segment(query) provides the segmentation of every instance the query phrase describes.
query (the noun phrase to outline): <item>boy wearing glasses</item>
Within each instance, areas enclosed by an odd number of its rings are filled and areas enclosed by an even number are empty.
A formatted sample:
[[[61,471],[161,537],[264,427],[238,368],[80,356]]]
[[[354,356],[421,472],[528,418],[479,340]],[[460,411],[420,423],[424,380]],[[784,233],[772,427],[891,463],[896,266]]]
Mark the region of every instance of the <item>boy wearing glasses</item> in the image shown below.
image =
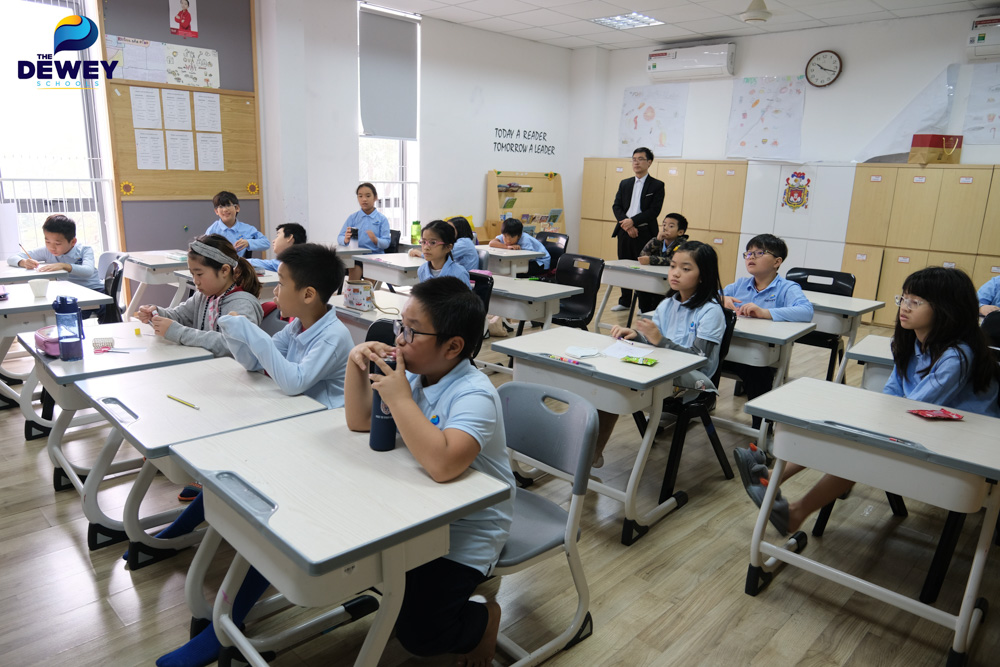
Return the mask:
[[[505,433],[499,397],[490,380],[468,362],[482,333],[485,314],[481,301],[460,279],[441,276],[414,285],[397,324],[396,348],[379,342],[364,342],[350,352],[345,385],[345,414],[348,427],[355,431],[369,431],[373,387],[390,409],[404,443],[418,463],[438,482],[446,483],[471,468],[510,484],[512,498],[458,520],[450,526],[450,553],[407,572],[405,590],[396,626],[397,637],[405,649],[419,656],[460,654],[459,665],[490,665],[495,651],[501,609],[494,599],[482,605],[469,599],[476,587],[487,578],[508,536],[513,512],[514,479],[507,459]],[[376,363],[385,375],[369,375],[369,362]],[[382,360],[386,357],[396,359],[395,371]]]
[[[665,192],[664,183],[648,174],[654,158],[652,150],[641,146],[632,153],[632,168],[634,176],[621,181],[612,207],[617,223],[611,236],[617,238],[618,258],[636,260],[645,244],[658,233],[658,218],[664,202]],[[632,290],[622,289],[618,304],[612,307],[611,311],[623,311],[630,307],[632,299]]]
[[[734,310],[740,316],[778,321],[811,321],[813,314],[813,307],[798,284],[787,280],[777,273],[787,254],[787,246],[783,240],[771,234],[761,234],[754,237],[747,243],[744,257],[749,277],[741,278],[724,288],[725,307]],[[769,367],[757,367],[731,362],[724,362],[723,369],[737,375],[743,383],[748,400],[755,398],[771,390],[776,369]],[[753,428],[759,427],[761,418],[753,417]]]

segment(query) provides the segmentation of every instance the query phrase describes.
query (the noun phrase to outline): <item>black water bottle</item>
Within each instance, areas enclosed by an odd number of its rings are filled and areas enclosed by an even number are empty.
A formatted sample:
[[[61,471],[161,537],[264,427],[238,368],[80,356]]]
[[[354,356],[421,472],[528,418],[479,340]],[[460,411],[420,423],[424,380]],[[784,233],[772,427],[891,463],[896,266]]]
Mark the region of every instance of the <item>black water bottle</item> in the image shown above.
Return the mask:
[[[395,447],[397,430],[394,419],[387,404],[382,401],[378,391],[373,389],[371,422],[370,427],[370,447],[376,451],[392,451]],[[370,362],[370,373],[382,375],[382,371],[375,362]],[[382,359],[393,371],[396,367],[396,359]]]

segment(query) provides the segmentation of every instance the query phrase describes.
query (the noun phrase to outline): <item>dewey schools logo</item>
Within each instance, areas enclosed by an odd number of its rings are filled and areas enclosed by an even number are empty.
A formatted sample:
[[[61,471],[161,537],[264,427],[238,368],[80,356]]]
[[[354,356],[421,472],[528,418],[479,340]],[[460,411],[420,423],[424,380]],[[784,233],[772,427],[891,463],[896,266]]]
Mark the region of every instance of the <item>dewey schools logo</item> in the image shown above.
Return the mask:
[[[79,51],[89,48],[97,41],[99,34],[96,24],[87,17],[73,15],[60,20],[55,29],[53,41],[53,54],[42,53],[37,55],[37,62],[18,60],[18,78],[22,80],[36,78],[36,87],[47,88],[96,88],[99,84],[100,70],[104,70],[106,79],[111,79],[118,62],[86,60],[53,60],[53,55],[62,51]]]

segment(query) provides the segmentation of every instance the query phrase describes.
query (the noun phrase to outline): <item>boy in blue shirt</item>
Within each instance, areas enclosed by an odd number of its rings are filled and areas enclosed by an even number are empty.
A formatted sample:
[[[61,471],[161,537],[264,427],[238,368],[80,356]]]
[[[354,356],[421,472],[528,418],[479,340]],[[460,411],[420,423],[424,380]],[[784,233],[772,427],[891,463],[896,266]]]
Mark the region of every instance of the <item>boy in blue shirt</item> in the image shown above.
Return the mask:
[[[986,316],[993,312],[1000,310],[1000,276],[997,276],[983,284],[978,290],[977,296],[980,305],[979,312],[980,316]]]
[[[460,653],[459,665],[491,665],[500,624],[500,607],[494,600],[483,604],[468,599],[495,564],[508,536],[513,513],[513,477],[506,453],[505,433],[499,397],[491,381],[468,362],[481,335],[485,312],[480,299],[455,277],[432,278],[414,286],[397,325],[396,348],[377,342],[361,343],[351,351],[345,383],[345,414],[348,427],[355,431],[369,431],[373,387],[390,409],[406,448],[435,481],[443,483],[456,478],[470,467],[510,484],[512,498],[453,522],[450,528],[450,553],[407,572],[402,604],[396,626],[396,635],[403,647],[419,656]],[[369,375],[369,362],[376,363],[384,375]],[[397,366],[394,371],[382,359],[395,356]]]
[[[8,264],[42,272],[62,270],[69,272],[68,280],[90,289],[103,293],[104,280],[98,273],[95,265],[93,248],[77,244],[76,225],[72,219],[60,214],[48,216],[42,227],[46,246],[8,258]]]
[[[489,242],[489,247],[504,248],[512,250],[525,250],[537,252],[545,252],[544,257],[529,262],[529,269],[527,273],[518,274],[518,277],[528,277],[542,274],[549,269],[551,259],[547,250],[543,244],[532,236],[523,233],[523,226],[521,222],[513,218],[509,218],[503,221],[501,234]]]
[[[213,205],[219,218],[209,226],[205,234],[218,234],[226,238],[238,252],[239,256],[245,257],[247,251],[260,251],[267,250],[270,246],[265,235],[252,226],[237,220],[239,209],[239,203],[236,195],[227,191],[221,191],[213,199]]]
[[[277,271],[280,261],[276,258],[286,249],[297,244],[303,244],[307,242],[306,230],[298,223],[289,222],[279,225],[276,229],[276,234],[271,245],[275,259],[266,259],[252,258],[248,260],[253,267],[264,270]]]
[[[811,321],[813,314],[813,307],[798,284],[787,280],[777,273],[788,253],[787,246],[783,240],[771,234],[761,234],[754,237],[747,243],[744,257],[749,277],[741,278],[724,288],[725,307],[736,311],[740,316],[778,321]],[[742,380],[748,401],[771,390],[776,370],[771,367],[758,367],[726,361],[723,366],[724,370],[735,374]],[[753,427],[758,429],[762,418],[754,416]]]

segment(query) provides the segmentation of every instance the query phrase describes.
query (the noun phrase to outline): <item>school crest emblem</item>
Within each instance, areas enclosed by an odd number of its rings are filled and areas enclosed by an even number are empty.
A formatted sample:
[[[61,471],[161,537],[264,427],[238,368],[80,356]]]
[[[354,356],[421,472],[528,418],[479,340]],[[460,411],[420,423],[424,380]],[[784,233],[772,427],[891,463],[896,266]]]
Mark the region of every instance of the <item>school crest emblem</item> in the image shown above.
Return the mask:
[[[786,178],[786,186],[782,198],[782,207],[787,207],[793,211],[802,208],[808,208],[809,186],[812,180],[807,178],[805,172],[793,172],[790,177]]]

